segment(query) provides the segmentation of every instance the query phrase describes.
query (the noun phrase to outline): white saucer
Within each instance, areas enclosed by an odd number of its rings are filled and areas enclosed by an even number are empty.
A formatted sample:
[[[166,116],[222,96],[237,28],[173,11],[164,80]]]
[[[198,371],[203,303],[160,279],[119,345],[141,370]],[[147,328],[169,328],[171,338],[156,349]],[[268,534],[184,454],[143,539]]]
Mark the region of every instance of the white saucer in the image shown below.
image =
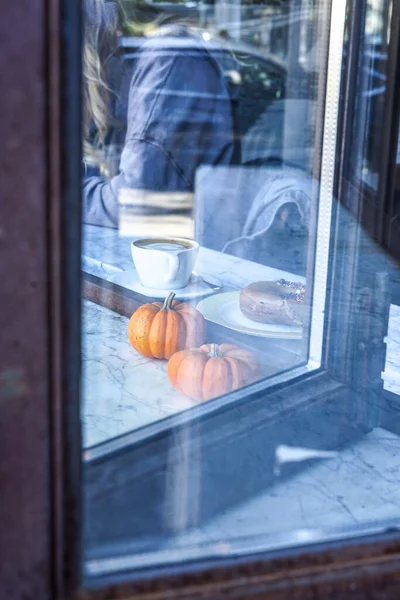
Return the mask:
[[[214,290],[197,275],[192,275],[186,287],[179,289],[162,290],[144,287],[140,282],[136,270],[129,270],[127,271],[122,271],[106,278],[107,280],[114,283],[145,296],[148,296],[154,298],[165,298],[169,292],[174,291],[177,299],[200,297],[213,293]]]

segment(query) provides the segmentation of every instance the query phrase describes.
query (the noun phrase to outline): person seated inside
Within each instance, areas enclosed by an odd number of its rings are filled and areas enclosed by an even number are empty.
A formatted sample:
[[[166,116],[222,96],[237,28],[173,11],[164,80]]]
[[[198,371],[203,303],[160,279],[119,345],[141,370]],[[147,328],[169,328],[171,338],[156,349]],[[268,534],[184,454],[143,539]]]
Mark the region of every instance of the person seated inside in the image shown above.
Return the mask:
[[[118,197],[121,189],[143,190],[157,192],[193,192],[196,169],[200,164],[229,165],[233,160],[235,149],[231,95],[228,82],[224,74],[235,62],[226,55],[215,55],[207,49],[202,38],[193,29],[177,24],[162,25],[145,37],[128,65],[118,51],[118,8],[115,4],[101,0],[85,0],[86,16],[84,51],[84,125],[83,222],[91,224],[118,228]]]

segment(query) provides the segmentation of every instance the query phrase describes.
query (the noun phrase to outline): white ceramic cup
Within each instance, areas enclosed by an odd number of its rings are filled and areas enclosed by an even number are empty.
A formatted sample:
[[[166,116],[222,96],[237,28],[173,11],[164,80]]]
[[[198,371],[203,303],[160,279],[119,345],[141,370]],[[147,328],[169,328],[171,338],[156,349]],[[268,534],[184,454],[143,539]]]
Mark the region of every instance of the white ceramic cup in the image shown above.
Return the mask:
[[[145,287],[154,289],[171,290],[183,288],[187,285],[193,269],[199,250],[199,244],[195,241],[184,238],[172,237],[149,238],[139,239],[131,243],[132,256],[141,284]]]

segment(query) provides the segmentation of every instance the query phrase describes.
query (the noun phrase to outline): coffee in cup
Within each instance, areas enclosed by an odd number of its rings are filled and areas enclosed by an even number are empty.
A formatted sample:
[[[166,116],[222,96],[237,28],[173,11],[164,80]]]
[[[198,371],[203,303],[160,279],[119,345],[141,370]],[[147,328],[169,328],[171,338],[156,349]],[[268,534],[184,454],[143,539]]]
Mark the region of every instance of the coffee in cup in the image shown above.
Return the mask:
[[[197,242],[188,239],[175,237],[160,237],[158,238],[149,238],[139,239],[131,243],[132,256],[141,284],[146,288],[172,290],[182,288],[186,286],[190,277],[198,254],[199,246]]]

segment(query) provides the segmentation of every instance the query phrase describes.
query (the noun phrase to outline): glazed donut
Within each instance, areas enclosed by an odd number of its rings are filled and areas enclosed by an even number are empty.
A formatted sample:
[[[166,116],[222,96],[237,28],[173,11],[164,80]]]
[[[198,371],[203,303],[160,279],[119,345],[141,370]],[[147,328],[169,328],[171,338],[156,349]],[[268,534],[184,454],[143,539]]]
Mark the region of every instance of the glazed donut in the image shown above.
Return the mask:
[[[285,325],[303,325],[306,313],[306,308],[304,303],[305,289],[304,284],[296,282],[290,282],[283,279],[276,281],[262,281],[253,283],[243,288],[240,294],[240,310],[247,317],[252,320],[263,323],[269,323]]]

